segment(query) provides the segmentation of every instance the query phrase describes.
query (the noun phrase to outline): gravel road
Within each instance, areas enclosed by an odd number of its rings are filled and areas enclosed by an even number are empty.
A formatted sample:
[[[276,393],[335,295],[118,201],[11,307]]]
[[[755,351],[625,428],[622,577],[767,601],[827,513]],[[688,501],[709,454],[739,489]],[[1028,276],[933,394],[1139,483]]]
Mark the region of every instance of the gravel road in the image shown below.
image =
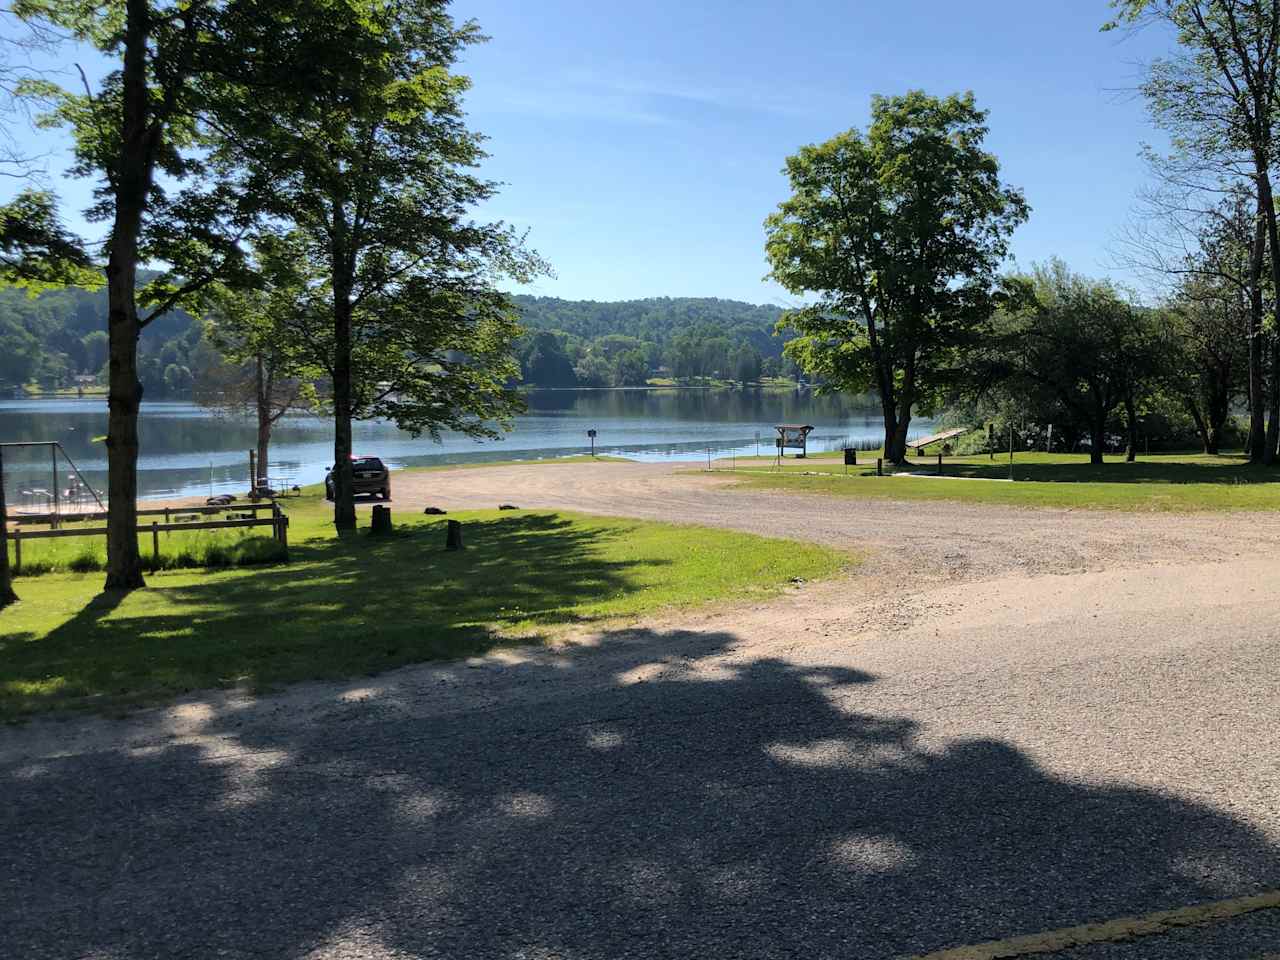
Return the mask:
[[[1162,516],[849,501],[732,491],[721,477],[677,476],[666,466],[589,464],[424,473],[397,478],[397,509],[517,504],[707,523],[869,550],[861,572],[835,582],[804,585],[769,603],[659,618],[549,648],[517,650],[469,662],[411,668],[361,682],[304,685],[256,702],[228,692],[122,720],[49,720],[0,731],[0,957],[558,958],[893,958],[1280,889],[1280,595],[1280,520],[1269,516]],[[1280,948],[1280,918],[1271,910],[1204,928],[1059,953],[1070,960],[1210,956],[1246,960]]]

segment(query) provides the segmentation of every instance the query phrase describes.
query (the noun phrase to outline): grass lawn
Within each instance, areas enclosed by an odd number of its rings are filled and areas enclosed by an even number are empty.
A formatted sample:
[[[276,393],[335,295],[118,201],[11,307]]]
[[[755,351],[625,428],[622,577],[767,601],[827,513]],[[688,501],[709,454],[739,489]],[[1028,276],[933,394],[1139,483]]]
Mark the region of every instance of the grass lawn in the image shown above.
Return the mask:
[[[447,553],[441,518],[397,515],[392,537],[372,538],[365,529],[341,542],[333,535],[324,501],[309,495],[290,503],[291,563],[284,565],[162,572],[150,575],[148,589],[121,596],[99,594],[102,574],[53,573],[16,580],[21,603],[0,613],[0,720],[72,708],[114,708],[163,700],[190,690],[238,685],[260,690],[291,681],[367,675],[408,663],[478,654],[502,644],[554,637],[558,627],[640,615],[661,608],[763,596],[781,589],[794,577],[810,579],[834,573],[850,561],[848,556],[819,547],[712,529],[534,511],[460,513],[467,550]]]
[[[929,479],[936,470],[936,458],[913,459],[911,472],[922,476],[875,476],[875,451],[858,454],[859,464],[845,472],[840,452],[814,455],[804,460],[787,459],[781,471],[771,471],[772,458],[737,458],[740,487],[903,500],[946,500],[1032,507],[1055,507],[1173,512],[1280,509],[1280,467],[1253,466],[1237,455],[1167,454],[1142,456],[1133,464],[1112,456],[1102,465],[1090,465],[1087,455],[1016,452],[1013,469],[1014,483],[1005,482],[1010,474],[1007,454],[991,459],[984,455],[944,459],[943,476],[962,479]]]

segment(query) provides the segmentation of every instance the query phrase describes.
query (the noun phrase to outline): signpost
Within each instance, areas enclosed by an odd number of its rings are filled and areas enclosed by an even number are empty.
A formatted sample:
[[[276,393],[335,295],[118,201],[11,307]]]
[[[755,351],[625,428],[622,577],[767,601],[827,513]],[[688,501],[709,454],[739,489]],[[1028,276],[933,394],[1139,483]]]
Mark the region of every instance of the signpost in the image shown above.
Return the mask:
[[[590,440],[591,448],[591,456],[595,458],[595,439],[597,435],[597,431],[594,429],[589,429],[586,434]]]

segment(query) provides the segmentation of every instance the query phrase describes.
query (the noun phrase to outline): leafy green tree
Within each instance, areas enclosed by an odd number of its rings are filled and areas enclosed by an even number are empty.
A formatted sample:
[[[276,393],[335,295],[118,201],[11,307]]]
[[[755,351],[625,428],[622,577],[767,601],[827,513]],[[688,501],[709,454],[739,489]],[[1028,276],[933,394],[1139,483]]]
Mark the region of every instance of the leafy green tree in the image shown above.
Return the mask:
[[[9,202],[0,206],[0,281],[36,288],[94,281],[89,258],[78,239],[63,227],[57,216],[54,198],[48,192],[26,189]]]
[[[996,321],[993,341],[1003,367],[999,379],[1013,409],[1047,418],[1070,418],[1088,430],[1091,463],[1102,464],[1109,422],[1115,410],[1124,409],[1128,438],[1127,459],[1134,459],[1140,405],[1155,384],[1162,347],[1153,315],[1132,303],[1109,283],[1095,281],[1073,274],[1057,260],[1018,282],[1024,288],[1015,308],[1003,311]]]
[[[762,360],[759,351],[749,344],[742,344],[735,353],[734,361],[735,379],[744,387],[749,383],[754,383],[760,380],[762,372]]]
[[[507,386],[519,373],[510,351],[519,329],[510,299],[494,283],[503,276],[521,282],[545,268],[507,225],[473,222],[469,211],[493,195],[494,185],[473,173],[483,156],[479,136],[466,128],[460,102],[469,82],[453,70],[462,49],[481,38],[474,23],[455,24],[442,0],[352,0],[267,39],[263,57],[289,71],[306,63],[308,84],[271,83],[240,102],[232,124],[239,134],[227,162],[251,169],[256,192],[273,196],[273,214],[294,226],[313,297],[311,308],[299,314],[299,333],[332,383],[331,403],[334,420],[335,526],[345,532],[356,524],[351,477],[351,426],[354,418],[386,417],[407,431],[438,436],[444,428],[479,437],[492,436],[522,404]]]
[[[871,123],[865,134],[855,128],[816,146],[806,146],[786,161],[792,194],[765,222],[771,277],[795,295],[818,295],[814,304],[786,313],[783,322],[801,334],[787,345],[787,354],[833,390],[861,392],[874,387],[883,409],[886,458],[902,462],[913,409],[963,372],[960,357],[993,312],[997,268],[1007,252],[1009,236],[1029,211],[1020,191],[1000,182],[997,158],[981,148],[987,132],[985,111],[978,110],[970,93],[938,99],[915,90],[901,97],[873,97]]]
[[[574,368],[559,339],[552,332],[540,331],[534,335],[532,349],[524,365],[524,379],[539,386],[548,387],[572,387],[578,383]]]
[[[730,373],[730,359],[731,345],[729,340],[721,335],[701,340],[701,371],[703,376],[713,377],[718,376],[727,377]]]
[[[238,176],[211,176],[208,160],[226,129],[225,107],[263,89],[260,62],[248,51],[260,51],[279,28],[273,5],[249,0],[208,0],[194,4],[169,0],[18,0],[13,9],[18,16],[93,48],[115,64],[97,90],[58,87],[47,79],[29,82],[26,90],[53,103],[47,123],[69,125],[75,140],[74,174],[97,180],[96,201],[88,216],[109,225],[103,250],[109,310],[108,517],[106,588],[126,590],[144,586],[136,532],[138,414],[143,392],[138,346],[143,328],[178,304],[197,304],[201,291],[223,272],[234,271],[240,260],[237,242],[259,207]],[[306,83],[299,65],[272,64],[277,82]],[[170,270],[142,288],[138,269],[148,261],[166,263]],[[163,388],[163,371],[149,379]]]
[[[1262,276],[1268,265],[1272,290],[1280,290],[1280,238],[1271,173],[1277,159],[1276,131],[1280,110],[1280,0],[1113,0],[1116,17],[1103,28],[1158,23],[1175,31],[1180,51],[1151,63],[1141,89],[1156,123],[1168,132],[1182,169],[1197,164],[1212,171],[1210,187],[1224,193],[1238,177],[1247,179],[1257,206],[1249,263],[1251,299],[1248,340],[1249,360],[1250,457],[1257,462],[1272,462],[1280,442],[1280,339],[1265,336]],[[1263,383],[1268,360],[1272,369],[1269,397]],[[1271,424],[1265,424],[1269,398]]]
[[[619,334],[610,334],[598,338],[591,343],[591,351],[611,362],[622,354],[631,351],[644,350],[644,341],[632,336]]]
[[[314,383],[321,371],[308,361],[308,352],[294,332],[299,315],[310,309],[310,296],[291,258],[296,254],[288,245],[269,240],[255,249],[252,280],[237,288],[215,287],[205,333],[211,351],[196,349],[193,376],[193,397],[203,405],[233,414],[249,413],[255,418],[257,477],[252,478],[255,491],[260,478],[269,477],[270,443],[275,424],[291,410],[314,407],[317,398]]]
[[[611,382],[613,374],[613,365],[603,357],[593,353],[589,353],[578,362],[574,369],[577,380],[581,385],[591,387],[601,387],[606,386]]]
[[[618,387],[645,386],[648,381],[648,362],[642,350],[634,349],[618,354],[613,363],[612,384]]]
[[[675,378],[682,381],[687,381],[702,375],[704,359],[701,343],[697,338],[687,335],[673,338],[667,352],[668,363]]]
[[[1179,288],[1174,298],[1158,315],[1167,332],[1164,340],[1167,350],[1161,370],[1161,385],[1165,392],[1179,401],[1193,422],[1206,454],[1219,454],[1233,406],[1244,392],[1247,381],[1249,305],[1242,289],[1226,280],[1190,276]]]
[[[108,334],[102,330],[94,330],[83,337],[81,341],[85,354],[85,367],[88,372],[96,374],[103,370],[107,363],[109,347],[109,341]]]

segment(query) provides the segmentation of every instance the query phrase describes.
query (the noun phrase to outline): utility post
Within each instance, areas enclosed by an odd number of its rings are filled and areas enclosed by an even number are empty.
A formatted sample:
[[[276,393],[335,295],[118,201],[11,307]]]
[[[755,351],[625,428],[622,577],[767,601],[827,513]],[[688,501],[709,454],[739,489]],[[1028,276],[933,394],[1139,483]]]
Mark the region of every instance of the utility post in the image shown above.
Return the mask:
[[[8,549],[8,542],[7,511],[5,493],[3,457],[4,445],[0,443],[0,608],[17,601],[18,597],[12,588]]]

